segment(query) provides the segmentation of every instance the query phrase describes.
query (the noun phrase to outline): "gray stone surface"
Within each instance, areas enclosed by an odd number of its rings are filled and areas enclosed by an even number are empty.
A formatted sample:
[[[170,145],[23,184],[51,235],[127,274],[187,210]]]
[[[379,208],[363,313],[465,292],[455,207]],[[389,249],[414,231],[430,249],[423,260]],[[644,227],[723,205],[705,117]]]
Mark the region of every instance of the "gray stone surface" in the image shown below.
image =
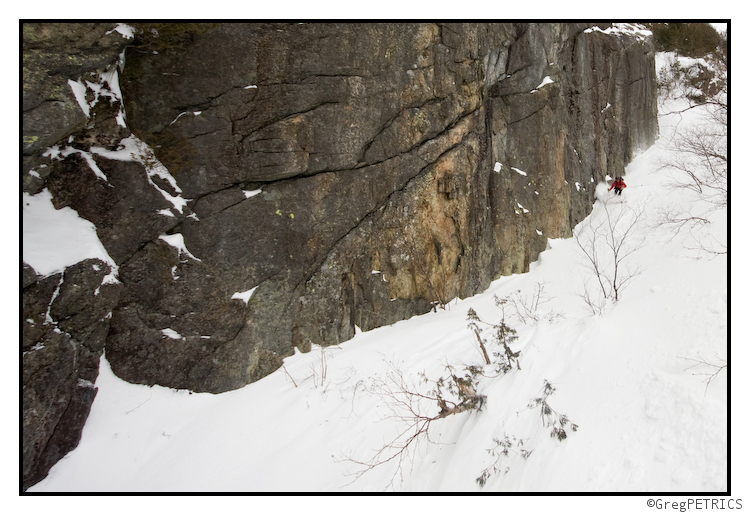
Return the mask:
[[[27,488],[45,477],[50,467],[78,444],[82,428],[96,394],[95,381],[98,375],[99,361],[103,351],[111,313],[118,300],[121,284],[102,284],[103,279],[110,271],[109,265],[99,260],[89,259],[69,267],[62,273],[43,278],[36,275],[31,267],[24,265],[23,271],[22,408],[22,453],[23,489]]]
[[[334,344],[352,337],[355,324],[366,330],[426,311],[432,303],[479,292],[500,275],[526,271],[550,237],[566,237],[591,208],[595,181],[621,173],[637,147],[647,147],[655,136],[655,78],[651,43],[635,37],[584,31],[584,24],[314,24],[308,25],[222,24],[195,36],[191,43],[150,53],[130,51],[122,82],[130,128],[154,148],[158,157],[177,178],[200,221],[186,220],[179,228],[190,251],[202,261],[185,260],[180,280],[148,285],[157,304],[139,294],[127,295],[112,321],[117,335],[110,338],[114,370],[126,379],[218,391],[235,388],[259,377],[262,360],[254,359],[262,349],[271,370],[295,347]],[[159,323],[125,313],[178,314],[173,326],[187,339],[180,349],[156,351],[138,335],[151,330],[158,336]],[[122,267],[122,274],[149,275],[166,269],[156,248],[144,248],[144,256]],[[237,313],[219,336],[215,313],[233,306]],[[248,307],[226,298],[257,286]],[[188,354],[190,359],[177,373],[163,371]],[[186,299],[184,281],[202,293]],[[260,188],[262,194],[245,199],[243,192]],[[189,304],[190,321],[178,319]],[[127,292],[141,288],[125,279]],[[210,342],[194,340],[200,334],[211,335]]]
[[[216,392],[238,388],[275,370],[293,350],[340,343],[353,336],[355,325],[366,330],[426,312],[438,303],[480,292],[499,276],[526,271],[551,238],[570,237],[572,228],[590,212],[596,182],[622,173],[636,151],[652,144],[657,134],[654,52],[651,42],[631,34],[606,34],[581,24],[167,24],[140,24],[141,36],[129,41],[112,31],[114,24],[24,24],[23,145],[23,187],[31,195],[47,187],[57,208],[69,206],[95,225],[100,239],[118,267],[121,284],[98,288],[106,268],[84,263],[45,279],[24,268],[24,485],[38,481],[58,458],[74,446],[96,390],[92,388],[103,346],[115,374],[130,382]],[[86,118],[73,96],[67,80],[97,80],[96,72],[114,64],[127,46],[120,82],[128,128],[118,125],[119,101],[98,101]],[[133,134],[156,152],[151,162],[105,159],[91,148],[116,149]],[[148,172],[156,158],[167,167],[182,192]],[[69,156],[53,160],[43,154],[52,144],[75,149]],[[182,253],[162,239],[162,235],[181,235],[190,254]],[[189,201],[181,214],[155,187]],[[107,180],[97,177],[79,152],[88,152]],[[249,303],[231,297],[255,288]]]

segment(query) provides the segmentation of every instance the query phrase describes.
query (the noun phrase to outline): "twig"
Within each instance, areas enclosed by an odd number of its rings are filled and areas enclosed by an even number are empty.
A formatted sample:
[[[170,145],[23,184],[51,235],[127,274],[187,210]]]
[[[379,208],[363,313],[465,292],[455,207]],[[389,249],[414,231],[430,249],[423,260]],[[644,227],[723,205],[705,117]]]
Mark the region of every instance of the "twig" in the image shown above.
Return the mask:
[[[725,360],[719,359],[719,361],[725,363],[722,365],[714,364],[708,362],[699,355],[698,356],[700,359],[689,358],[685,357],[680,358],[695,362],[695,364],[690,366],[685,371],[700,365],[705,365],[715,370],[712,374],[706,373],[698,374],[700,373],[695,373],[692,375],[703,375],[709,377],[702,382],[706,382],[706,386],[704,390],[704,397],[707,393],[707,390],[712,381],[718,376],[718,374],[728,366],[727,362]]]
[[[477,328],[473,327],[474,334],[475,334],[482,352],[485,360],[485,362],[487,365],[491,364],[491,361],[488,355],[486,348]]]
[[[282,362],[282,367],[284,370],[286,374],[286,375],[291,379],[296,389],[298,385],[297,384],[293,378],[289,373],[285,367],[283,363]]]
[[[145,400],[138,405],[132,409],[126,412],[126,414],[129,414],[139,408],[147,402],[151,400],[153,392],[151,391],[148,399]]]

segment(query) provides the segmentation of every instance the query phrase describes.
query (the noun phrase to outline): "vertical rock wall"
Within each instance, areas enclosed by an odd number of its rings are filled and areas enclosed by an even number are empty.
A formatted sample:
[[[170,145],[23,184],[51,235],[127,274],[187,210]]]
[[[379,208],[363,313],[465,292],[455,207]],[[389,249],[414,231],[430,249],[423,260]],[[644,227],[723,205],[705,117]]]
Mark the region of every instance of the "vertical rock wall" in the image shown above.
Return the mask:
[[[566,237],[591,209],[596,182],[621,173],[637,149],[649,147],[657,135],[654,47],[638,30],[569,24],[197,24],[148,26],[142,38],[125,42],[105,24],[24,25],[24,190],[33,194],[47,187],[58,207],[69,206],[96,225],[100,239],[119,268],[119,280],[95,355],[100,356],[102,344],[115,373],[131,382],[215,392],[238,388],[273,371],[295,348],[341,343],[353,335],[355,325],[366,330],[428,311],[434,304],[477,293],[500,275],[526,271],[551,238]],[[127,44],[120,81],[127,128],[122,125],[121,101],[94,102],[90,115],[81,115],[66,84],[115,63]],[[24,386],[24,468],[46,471],[57,455],[43,451],[54,438],[50,425],[26,413],[56,413],[51,393],[40,392],[27,404]],[[30,353],[24,354],[24,380],[47,370],[70,399],[76,382],[62,359],[43,364]],[[24,310],[49,311],[51,277],[24,281]],[[68,331],[46,335],[25,326],[24,350],[75,335]],[[68,47],[88,59],[68,68],[58,62]],[[93,395],[77,420],[66,432],[76,441]],[[83,157],[87,151],[107,180],[100,180]],[[66,153],[41,155],[53,145],[77,150]],[[98,86],[89,83],[89,100]],[[126,157],[135,144],[139,155]]]
[[[353,336],[355,324],[365,330],[423,312],[433,303],[476,293],[501,274],[524,272],[551,238],[564,237],[589,212],[596,182],[621,173],[637,148],[649,146],[656,134],[653,48],[637,31],[587,30],[583,25],[555,24],[417,24],[229,25],[205,28],[189,42],[153,51],[129,49],[123,81],[129,125],[176,177],[197,216],[175,227],[199,262],[190,259],[179,272],[201,294],[187,302],[181,281],[146,285],[151,298],[132,280],[125,289],[134,293],[116,310],[108,347],[115,371],[128,380],[216,391],[237,387],[274,369],[292,349],[337,343]],[[158,341],[159,327],[131,314],[135,312],[178,316],[173,325],[177,333],[211,336],[196,344],[169,351]],[[122,268],[122,275],[153,276],[163,268],[154,245]],[[206,313],[239,311],[221,335]],[[245,308],[231,297],[257,287]],[[165,365],[180,363],[165,375]],[[243,192],[263,190],[248,198]]]
[[[78,445],[82,428],[96,394],[95,382],[109,327],[109,316],[118,300],[122,285],[103,281],[111,272],[110,265],[99,260],[87,259],[67,268],[63,272],[43,277],[24,262],[21,273],[23,335],[21,343],[22,375],[22,487],[26,489],[46,476],[51,466]],[[56,200],[58,209],[66,205],[65,197],[76,198],[81,205],[89,201],[86,189],[78,189],[77,177],[89,175],[97,180],[78,153],[60,161],[43,156],[48,148],[77,138],[81,148],[92,143],[93,132],[101,135],[100,141],[118,141],[124,135],[119,131],[114,115],[102,106],[88,117],[82,110],[68,82],[92,80],[92,74],[114,63],[127,44],[119,34],[110,32],[114,24],[55,24],[23,24],[22,155],[22,186],[25,193],[36,194],[46,187],[61,192]],[[106,202],[101,205],[89,204],[87,212],[112,211],[112,203]],[[65,184],[59,189],[52,187],[55,182]]]

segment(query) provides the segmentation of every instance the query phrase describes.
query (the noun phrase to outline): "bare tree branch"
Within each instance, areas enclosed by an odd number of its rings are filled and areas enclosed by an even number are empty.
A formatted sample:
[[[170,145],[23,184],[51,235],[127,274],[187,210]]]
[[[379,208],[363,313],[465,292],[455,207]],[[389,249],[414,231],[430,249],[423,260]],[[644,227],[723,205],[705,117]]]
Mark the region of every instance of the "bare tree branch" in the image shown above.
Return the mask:
[[[407,462],[413,463],[414,456],[420,442],[425,441],[435,444],[428,435],[432,423],[448,416],[472,410],[481,410],[485,400],[485,396],[477,394],[470,382],[451,374],[448,380],[448,388],[458,395],[456,401],[445,398],[442,392],[442,387],[445,383],[443,377],[435,383],[435,387],[430,393],[420,393],[417,386],[408,382],[401,371],[391,363],[388,363],[390,370],[384,379],[376,378],[369,391],[382,399],[384,405],[391,413],[386,419],[396,422],[402,426],[397,434],[381,447],[367,460],[360,460],[348,455],[345,460],[363,467],[352,474],[355,481],[372,469],[391,463],[396,463],[395,470],[387,486],[393,488],[397,479],[402,481],[404,469]]]
[[[582,298],[594,313],[601,314],[607,299],[617,302],[627,284],[642,271],[641,267],[632,268],[624,262],[645,245],[645,238],[636,233],[644,213],[644,206],[639,206],[635,209],[621,205],[614,207],[606,200],[603,204],[603,215],[600,219],[593,215],[574,232],[574,239],[585,257],[585,266],[592,274],[599,286],[600,297],[594,299],[585,282]]]
[[[694,362],[695,364],[687,368],[686,370],[703,365],[708,367],[713,372],[709,373],[698,373],[692,375],[702,375],[708,377],[704,381],[706,384],[704,395],[706,394],[711,382],[715,380],[720,373],[726,369],[728,365],[726,360],[719,359],[720,364],[710,363],[703,358],[698,353],[698,359],[683,357],[681,358]]]

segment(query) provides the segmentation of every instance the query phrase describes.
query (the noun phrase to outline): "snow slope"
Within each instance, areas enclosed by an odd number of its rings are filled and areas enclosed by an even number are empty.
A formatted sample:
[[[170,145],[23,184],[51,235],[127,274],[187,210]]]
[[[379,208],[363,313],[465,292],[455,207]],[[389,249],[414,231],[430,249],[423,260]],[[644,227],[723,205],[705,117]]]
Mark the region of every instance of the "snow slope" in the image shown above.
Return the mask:
[[[697,250],[701,244],[719,250],[727,241],[727,214],[672,186],[680,178],[660,169],[674,126],[698,120],[699,112],[691,111],[681,116],[662,116],[660,141],[635,159],[627,169],[624,198],[596,203],[585,224],[604,216],[605,203],[611,213],[644,209],[633,239],[644,245],[627,260],[632,269],[640,268],[616,304],[608,303],[602,316],[593,315],[580,296],[589,273],[575,239],[553,240],[529,273],[498,279],[487,291],[471,298],[453,300],[446,309],[361,334],[342,344],[286,358],[284,368],[240,390],[216,395],[128,384],[114,376],[104,356],[96,385],[99,390],[78,447],[51,469],[49,476],[28,492],[568,492],[720,492],[728,490],[728,385],[726,369],[706,384],[713,369],[694,360],[718,364],[727,359],[727,257]],[[459,376],[467,365],[482,365],[482,356],[473,334],[467,328],[466,312],[472,307],[483,319],[498,322],[502,315],[492,296],[530,298],[541,282],[548,301],[540,306],[542,313],[560,315],[555,320],[523,323],[515,317],[505,320],[517,330],[520,367],[500,377],[482,377],[476,389],[488,399],[482,411],[468,411],[432,422],[428,438],[411,447],[402,463],[395,459],[356,476],[362,466],[407,426],[381,390],[400,374],[412,390],[426,395],[450,364]],[[545,379],[556,388],[548,404],[579,426],[562,441],[552,438],[537,408],[529,408],[529,401],[541,394]],[[712,224],[678,232],[657,223],[663,208],[688,210],[710,219]],[[524,440],[504,457],[492,439]],[[439,409],[434,402],[419,402],[421,412],[433,417]],[[476,480],[488,466],[492,472],[482,488]],[[532,452],[525,459],[519,449]]]

